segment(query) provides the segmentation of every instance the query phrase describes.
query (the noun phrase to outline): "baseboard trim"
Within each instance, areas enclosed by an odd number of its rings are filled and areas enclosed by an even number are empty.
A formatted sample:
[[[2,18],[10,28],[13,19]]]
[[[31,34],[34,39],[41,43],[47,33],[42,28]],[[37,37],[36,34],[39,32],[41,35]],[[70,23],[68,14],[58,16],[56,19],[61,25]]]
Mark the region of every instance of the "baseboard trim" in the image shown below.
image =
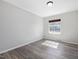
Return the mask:
[[[10,51],[21,47],[29,44],[37,41],[41,40],[43,39],[36,39],[38,40],[34,40],[27,43],[22,44],[12,48],[10,48],[6,50],[0,52],[0,54],[2,54]]]
[[[50,39],[48,40],[51,40],[59,42],[71,44],[75,45],[79,45],[76,43],[68,42],[60,40]],[[49,39],[47,38],[42,38],[45,39]]]

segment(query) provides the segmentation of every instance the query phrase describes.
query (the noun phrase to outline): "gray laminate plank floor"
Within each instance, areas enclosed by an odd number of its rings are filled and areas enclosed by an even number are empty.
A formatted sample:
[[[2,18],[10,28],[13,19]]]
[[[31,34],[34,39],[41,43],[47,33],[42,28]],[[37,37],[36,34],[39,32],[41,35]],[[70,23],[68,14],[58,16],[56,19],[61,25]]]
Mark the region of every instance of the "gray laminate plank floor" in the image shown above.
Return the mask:
[[[38,41],[27,45],[16,49],[2,54],[0,55],[0,59],[78,59],[78,50],[77,45],[71,44],[60,42],[50,40],[46,39],[42,39],[44,40],[40,40]],[[55,42],[53,43],[49,43],[51,42]],[[49,40],[50,42],[48,42]],[[55,44],[56,43],[58,44]]]

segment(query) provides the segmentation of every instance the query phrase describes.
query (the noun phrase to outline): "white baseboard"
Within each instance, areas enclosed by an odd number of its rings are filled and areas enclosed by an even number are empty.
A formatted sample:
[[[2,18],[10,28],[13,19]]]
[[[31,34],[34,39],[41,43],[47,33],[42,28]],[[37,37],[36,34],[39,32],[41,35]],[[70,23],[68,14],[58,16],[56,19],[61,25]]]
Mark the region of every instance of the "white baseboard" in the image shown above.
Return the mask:
[[[63,42],[66,43],[78,45],[78,43],[72,42],[65,41],[63,40],[59,40],[57,39],[55,40],[55,38],[53,39],[45,37],[42,39],[47,39],[51,40]]]
[[[6,50],[0,52],[0,54],[5,53],[9,51],[13,50],[17,48],[19,48],[23,46],[27,45],[34,42],[41,40],[42,39],[37,39],[35,40],[22,44],[12,48],[10,48]]]

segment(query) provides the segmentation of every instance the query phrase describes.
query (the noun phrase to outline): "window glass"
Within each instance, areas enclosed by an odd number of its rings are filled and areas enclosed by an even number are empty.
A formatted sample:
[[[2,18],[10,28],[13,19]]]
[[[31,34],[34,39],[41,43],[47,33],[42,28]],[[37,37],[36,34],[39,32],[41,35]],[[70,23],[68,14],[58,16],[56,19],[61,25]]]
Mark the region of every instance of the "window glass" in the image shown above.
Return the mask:
[[[49,23],[49,32],[54,33],[60,33],[60,22],[53,22]]]

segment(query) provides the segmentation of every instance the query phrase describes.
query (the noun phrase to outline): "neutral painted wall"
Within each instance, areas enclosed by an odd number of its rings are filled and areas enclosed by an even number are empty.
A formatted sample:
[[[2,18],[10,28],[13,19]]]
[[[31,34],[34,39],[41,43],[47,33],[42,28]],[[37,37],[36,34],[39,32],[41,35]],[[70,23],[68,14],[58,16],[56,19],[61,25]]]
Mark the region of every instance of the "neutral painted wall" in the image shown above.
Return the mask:
[[[27,43],[33,41],[38,40],[42,38],[43,25],[43,21],[42,18],[31,13],[23,10],[12,5],[2,1],[3,0],[0,0],[0,52],[5,51],[5,50],[13,48],[19,45]]]
[[[77,44],[78,38],[78,27],[77,29],[78,25],[78,13],[77,15],[78,11],[73,11],[71,12],[70,12],[62,14],[52,16],[48,17],[45,17],[43,21],[44,23],[44,38],[49,39],[57,40],[66,42],[71,43]],[[48,33],[48,20],[54,19],[58,19],[56,18],[61,19],[61,34],[52,34]]]

